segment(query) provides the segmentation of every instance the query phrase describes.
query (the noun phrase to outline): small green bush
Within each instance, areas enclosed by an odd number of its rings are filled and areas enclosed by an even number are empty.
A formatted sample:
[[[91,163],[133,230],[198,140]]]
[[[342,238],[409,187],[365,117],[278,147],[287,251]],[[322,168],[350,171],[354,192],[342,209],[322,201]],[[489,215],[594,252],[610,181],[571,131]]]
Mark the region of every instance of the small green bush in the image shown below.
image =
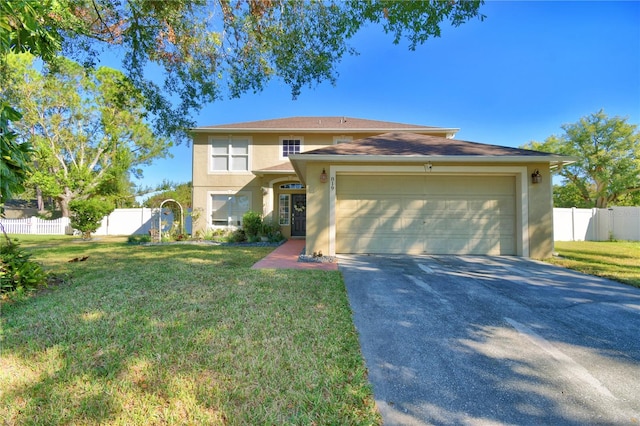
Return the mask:
[[[31,260],[31,254],[22,249],[17,242],[12,242],[9,240],[1,243],[0,248],[0,293],[5,293],[35,290],[40,286],[45,285],[47,277],[41,266],[37,263]]]
[[[279,242],[285,239],[281,231],[279,224],[273,221],[265,221],[262,226],[261,235],[267,238],[269,242]]]
[[[226,235],[226,242],[233,243],[238,243],[247,241],[246,232],[242,229],[237,229],[232,232]]]
[[[90,239],[91,233],[96,231],[100,226],[103,217],[109,215],[114,209],[112,202],[95,199],[84,200],[74,200],[69,203],[69,207],[72,212],[70,226],[82,232],[83,239]]]
[[[133,234],[135,235],[130,235],[127,240],[129,244],[137,244],[150,243],[151,241],[151,236],[147,234]]]
[[[242,222],[242,226],[248,240],[251,241],[257,241],[260,235],[262,228],[263,223],[262,216],[258,213],[254,211],[247,211],[243,216]]]
[[[230,231],[223,229],[218,228],[216,229],[208,229],[205,231],[197,231],[196,235],[196,239],[199,239],[219,242],[223,242],[227,241],[227,237]]]

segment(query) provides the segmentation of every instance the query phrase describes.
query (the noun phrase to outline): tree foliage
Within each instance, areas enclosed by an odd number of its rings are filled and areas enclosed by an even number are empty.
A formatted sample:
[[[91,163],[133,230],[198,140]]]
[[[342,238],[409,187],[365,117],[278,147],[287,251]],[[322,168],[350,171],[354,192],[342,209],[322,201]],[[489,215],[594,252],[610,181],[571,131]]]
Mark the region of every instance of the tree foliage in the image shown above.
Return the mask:
[[[321,0],[170,0],[2,0],[0,4],[0,75],[4,80],[6,59],[8,54],[29,52],[54,66],[59,52],[92,68],[103,50],[118,46],[124,55],[121,68],[142,97],[157,135],[170,136],[177,142],[187,137],[187,130],[195,124],[189,117],[203,105],[227,97],[238,97],[243,93],[261,91],[272,78],[279,78],[291,87],[293,98],[304,88],[324,81],[336,82],[337,66],[345,54],[357,54],[348,41],[362,28],[370,23],[381,24],[384,32],[393,34],[395,44],[406,38],[411,49],[440,33],[443,22],[458,26],[475,17],[484,18],[479,12],[483,0],[457,1]],[[18,148],[4,133],[0,133],[4,151],[28,157],[29,146]],[[148,64],[159,66],[165,78],[161,86],[144,74]],[[24,178],[25,166],[18,170],[8,167],[11,172],[18,172],[10,178],[19,185]],[[7,114],[0,114],[0,128],[8,128]],[[10,187],[3,186],[1,196],[6,200]],[[0,104],[4,112],[5,102],[0,97]]]
[[[24,183],[30,170],[31,162],[32,146],[28,143],[20,143],[17,133],[12,130],[11,123],[19,121],[23,116],[9,105],[7,101],[0,99],[0,203],[2,203],[14,194],[21,193],[24,189]]]
[[[68,216],[68,203],[74,199],[85,199],[98,194],[115,198],[130,192],[129,173],[140,176],[139,165],[150,163],[153,159],[166,156],[170,144],[167,140],[156,138],[152,130],[144,120],[147,113],[142,96],[121,72],[102,66],[96,70],[88,70],[73,61],[59,59],[54,69],[45,66],[43,74],[33,67],[33,57],[27,54],[9,55],[6,85],[0,87],[2,94],[10,99],[24,112],[23,119],[14,125],[22,140],[34,145],[36,166],[28,179],[30,183],[39,187],[45,196],[54,197],[60,205],[64,216]]]
[[[191,182],[185,183],[174,183],[166,181],[157,189],[160,191],[144,200],[142,204],[144,207],[153,208],[159,207],[162,202],[168,199],[173,199],[180,203],[183,208],[187,209],[192,207],[192,186]]]
[[[120,46],[124,54],[122,68],[144,96],[156,123],[156,130],[166,135],[184,135],[184,130],[193,126],[188,114],[206,104],[227,96],[237,97],[246,92],[260,92],[271,78],[279,78],[291,87],[293,98],[304,88],[325,81],[335,82],[337,77],[336,67],[345,54],[357,53],[349,44],[350,38],[369,23],[381,24],[384,31],[393,35],[395,44],[406,38],[411,50],[431,37],[440,36],[443,21],[458,26],[475,17],[484,18],[478,13],[483,1],[389,1],[383,0],[353,1],[191,0],[158,1],[154,0],[60,0],[46,4],[51,11],[45,14],[62,43],[64,53],[92,65],[105,46]],[[144,73],[149,62],[158,66],[164,71],[164,81],[161,86],[150,80]],[[180,100],[174,106],[167,94],[174,96]]]
[[[59,33],[52,28],[50,16],[56,9],[51,0],[45,0],[36,2],[23,0],[8,0],[0,2],[0,81],[3,81],[6,73],[7,55],[11,53],[30,52],[46,60],[51,60],[62,47],[62,39]],[[0,95],[0,203],[11,198],[15,194],[24,191],[24,182],[30,169],[32,148],[28,142],[21,141],[11,127],[11,122],[18,122],[23,115],[8,100]]]
[[[640,134],[636,125],[627,123],[627,119],[619,117],[608,117],[602,109],[599,112],[583,117],[576,123],[563,125],[564,134],[550,136],[543,142],[531,142],[525,147],[537,150],[552,152],[576,157],[578,161],[560,169],[556,172],[563,177],[562,188],[556,191],[554,198],[556,207],[589,207],[605,208],[611,204],[628,205],[636,203],[640,195]]]

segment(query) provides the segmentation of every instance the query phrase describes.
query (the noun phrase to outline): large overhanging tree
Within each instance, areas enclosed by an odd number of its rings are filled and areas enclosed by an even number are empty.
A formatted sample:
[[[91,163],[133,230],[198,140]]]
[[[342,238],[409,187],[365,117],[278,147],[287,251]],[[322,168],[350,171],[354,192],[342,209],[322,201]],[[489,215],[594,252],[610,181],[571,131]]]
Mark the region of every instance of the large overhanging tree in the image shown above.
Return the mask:
[[[122,68],[133,84],[143,95],[157,134],[172,137],[178,142],[186,136],[186,130],[194,125],[189,116],[205,104],[227,97],[237,97],[246,92],[259,92],[273,78],[281,79],[290,86],[294,97],[304,88],[325,81],[336,82],[336,67],[345,54],[357,53],[349,46],[349,39],[363,27],[371,23],[380,24],[384,31],[392,34],[395,44],[406,38],[412,50],[431,37],[440,35],[442,23],[458,26],[475,17],[484,18],[478,13],[483,1],[431,0],[427,1],[339,0],[316,1],[304,0],[30,0],[3,0],[0,4],[0,62],[10,52],[31,52],[48,60],[61,48],[64,54],[91,66],[105,49],[119,46],[123,59]],[[161,66],[165,78],[162,84],[149,80],[144,73],[149,62]],[[179,99],[176,103],[167,94]]]
[[[46,67],[43,73],[33,67],[33,56],[26,54],[8,56],[6,84],[0,87],[2,94],[16,104],[23,112],[23,119],[14,124],[17,134],[33,146],[36,165],[30,175],[29,182],[39,187],[45,196],[51,196],[58,202],[65,217],[69,215],[69,202],[73,200],[112,195],[119,185],[122,177],[130,173],[139,174],[138,166],[150,163],[153,159],[166,156],[170,143],[165,139],[157,138],[144,119],[147,113],[142,96],[119,71],[104,67],[89,71],[73,61],[58,58],[54,71]]]
[[[627,123],[627,119],[619,117],[608,117],[603,110],[583,117],[576,123],[562,125],[565,134],[549,136],[544,142],[531,142],[524,147],[537,150],[557,153],[575,157],[579,160],[556,171],[563,179],[562,184],[554,187],[554,206],[559,207],[588,207],[605,208],[613,204],[636,204],[640,199],[640,133],[637,126]]]

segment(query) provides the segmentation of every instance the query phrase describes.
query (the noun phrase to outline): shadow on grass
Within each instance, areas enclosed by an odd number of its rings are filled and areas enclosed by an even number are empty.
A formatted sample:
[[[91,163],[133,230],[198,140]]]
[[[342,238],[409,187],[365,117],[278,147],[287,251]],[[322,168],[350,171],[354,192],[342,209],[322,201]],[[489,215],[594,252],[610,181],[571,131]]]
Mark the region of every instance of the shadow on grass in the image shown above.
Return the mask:
[[[49,269],[72,276],[71,282],[29,300],[3,307],[3,346],[0,411],[3,422],[40,424],[127,423],[247,424],[376,423],[377,419],[340,273],[318,271],[262,271],[249,269],[255,262],[273,249],[182,245],[144,246],[90,242],[33,247],[34,259],[43,261]],[[85,262],[67,262],[77,256],[89,256]]]

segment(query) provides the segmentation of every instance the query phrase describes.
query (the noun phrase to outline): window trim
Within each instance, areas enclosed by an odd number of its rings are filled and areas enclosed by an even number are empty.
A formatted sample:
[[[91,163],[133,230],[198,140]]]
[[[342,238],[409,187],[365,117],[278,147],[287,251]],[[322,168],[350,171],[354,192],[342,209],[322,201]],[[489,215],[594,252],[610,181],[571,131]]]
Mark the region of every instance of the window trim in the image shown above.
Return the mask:
[[[252,150],[253,142],[251,136],[236,136],[232,135],[224,136],[217,136],[211,135],[208,140],[208,174],[251,174],[252,164]],[[214,161],[213,144],[216,139],[218,141],[226,139],[228,143],[227,148],[227,170],[218,170],[214,169]],[[247,170],[231,170],[232,160],[234,156],[232,152],[233,145],[233,141],[247,141],[247,154],[235,154],[236,158],[242,156],[247,158]]]
[[[280,193],[278,197],[278,222],[280,226],[290,226],[290,222],[291,210],[290,206],[291,204],[291,194],[286,193],[284,194]],[[286,198],[286,205],[283,204],[283,197]],[[284,211],[282,210],[284,206]]]
[[[279,189],[284,190],[300,190],[305,189],[305,186],[301,183],[287,183],[285,184],[281,184],[279,187]]]
[[[335,145],[343,143],[348,143],[353,141],[353,137],[351,136],[346,136],[342,135],[344,136],[333,136],[333,144]]]
[[[304,138],[301,136],[281,136],[279,139],[279,157],[282,161],[283,160],[289,159],[289,156],[285,156],[284,153],[284,141],[298,140],[300,143],[299,149],[299,153],[302,153],[304,150]]]
[[[213,196],[220,195],[229,197],[246,196],[248,199],[248,206],[247,211],[250,211],[252,208],[252,198],[253,196],[252,191],[239,191],[235,192],[231,191],[208,191],[208,215],[207,224],[210,229],[237,229],[242,227],[242,224],[239,226],[235,224],[230,224],[229,214],[227,214],[227,225],[217,225],[213,223],[213,215],[214,211],[213,206]]]

